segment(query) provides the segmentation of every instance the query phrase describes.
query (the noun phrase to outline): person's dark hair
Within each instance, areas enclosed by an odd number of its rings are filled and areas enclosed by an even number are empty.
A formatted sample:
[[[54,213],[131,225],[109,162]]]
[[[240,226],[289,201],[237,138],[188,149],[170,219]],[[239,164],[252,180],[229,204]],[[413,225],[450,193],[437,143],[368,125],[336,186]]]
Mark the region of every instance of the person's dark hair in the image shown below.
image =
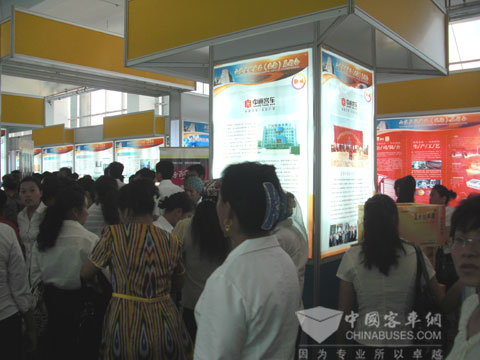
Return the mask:
[[[148,168],[142,168],[135,173],[135,176],[137,179],[141,178],[148,179],[152,181],[155,179],[155,172],[151,170]]]
[[[476,195],[463,200],[460,203],[456,208],[452,216],[451,220],[451,224],[450,235],[453,236],[457,230],[467,233],[475,230],[480,229],[480,196]]]
[[[119,209],[124,210],[128,209],[132,211],[134,216],[152,214],[154,207],[154,196],[158,195],[158,188],[154,185],[152,181],[144,179],[138,179],[122,187],[119,193]]]
[[[224,261],[231,249],[230,242],[225,237],[218,221],[216,206],[215,202],[207,201],[202,201],[197,207],[191,223],[191,231],[193,244],[199,248],[200,254],[203,258],[220,263]]]
[[[2,176],[2,186],[7,190],[17,191],[19,186],[19,180],[16,176],[9,174]]]
[[[414,176],[408,175],[400,179],[395,182],[395,186],[398,191],[397,197],[397,203],[414,203],[414,196],[416,188],[416,182]]]
[[[48,176],[43,179],[42,186],[42,200],[45,204],[49,205],[57,196],[60,190],[72,184],[73,182],[71,179],[57,176],[52,174],[52,175]]]
[[[243,232],[247,235],[253,235],[267,232],[261,228],[264,221],[266,210],[266,195],[263,183],[268,182],[273,184],[278,193],[282,193],[282,189],[278,178],[275,171],[275,167],[271,165],[266,165],[254,162],[245,162],[240,164],[230,165],[224,170],[222,178],[221,195],[222,202],[229,202],[238,219]]]
[[[364,208],[364,239],[361,244],[362,248],[363,258],[362,264],[369,269],[373,267],[377,267],[381,273],[387,276],[391,267],[397,265],[399,256],[398,252],[399,248],[405,252],[399,234],[398,224],[399,220],[397,207],[394,201],[389,196],[382,194],[377,194],[366,201]]]
[[[96,195],[95,201],[101,205],[102,214],[106,223],[110,225],[117,224],[121,221],[119,220],[118,207],[118,198],[119,194],[117,185],[116,181],[113,177],[107,176],[101,176],[94,182],[94,187]]]
[[[178,208],[182,209],[182,213],[194,212],[195,205],[192,199],[184,192],[177,192],[167,197],[160,202],[159,207],[165,210],[166,214]]]
[[[67,177],[71,177],[72,175],[72,169],[68,167],[63,167],[59,169],[59,173],[61,173],[65,176]]]
[[[20,181],[21,177],[21,172],[18,170],[12,170],[10,174],[17,177]]]
[[[45,251],[55,246],[59,234],[63,224],[63,221],[66,220],[72,209],[77,209],[81,211],[85,203],[85,195],[83,189],[73,182],[70,185],[59,190],[55,203],[47,208],[44,218],[39,228],[40,230],[37,239],[37,243],[39,251]]]
[[[0,214],[3,214],[3,211],[7,201],[7,195],[5,191],[1,190],[0,191]]]
[[[124,169],[124,165],[122,163],[118,162],[115,161],[115,162],[110,163],[107,169],[108,169],[108,175],[111,176],[116,179],[123,180],[123,176],[122,174]]]
[[[156,172],[160,174],[161,175],[163,180],[168,180],[172,178],[174,173],[174,165],[171,161],[167,160],[160,160],[156,165]]]
[[[95,181],[90,177],[81,177],[77,182],[77,183],[85,192],[89,194],[91,200],[93,201],[95,198]]]
[[[19,184],[19,188],[21,184],[27,182],[31,182],[35,183],[40,191],[43,191],[43,187],[42,186],[38,181],[37,179],[31,176],[27,176],[22,179],[21,180]]]
[[[432,191],[436,191],[439,195],[441,197],[445,197],[446,199],[445,205],[447,205],[450,201],[455,199],[457,196],[457,195],[454,191],[450,190],[446,187],[444,185],[438,184],[432,188]]]
[[[200,164],[195,164],[190,166],[186,169],[189,171],[195,171],[202,180],[206,179],[205,178],[205,168]]]
[[[79,178],[79,174],[75,172],[73,174],[72,172],[71,178],[74,180],[78,180]]]

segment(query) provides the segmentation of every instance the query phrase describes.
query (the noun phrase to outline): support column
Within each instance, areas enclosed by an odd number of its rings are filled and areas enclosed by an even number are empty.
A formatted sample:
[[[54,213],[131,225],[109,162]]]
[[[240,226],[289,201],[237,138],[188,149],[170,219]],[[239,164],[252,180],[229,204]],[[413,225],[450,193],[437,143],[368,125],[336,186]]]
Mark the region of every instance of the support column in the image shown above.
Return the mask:
[[[91,117],[89,116],[91,113],[91,95],[90,93],[80,94],[80,118],[78,124],[77,124],[79,127],[88,126],[91,124]]]
[[[178,147],[182,146],[182,132],[181,109],[181,93],[177,91],[171,91],[169,98],[169,120],[170,125],[169,129],[170,139],[170,143],[172,147]]]

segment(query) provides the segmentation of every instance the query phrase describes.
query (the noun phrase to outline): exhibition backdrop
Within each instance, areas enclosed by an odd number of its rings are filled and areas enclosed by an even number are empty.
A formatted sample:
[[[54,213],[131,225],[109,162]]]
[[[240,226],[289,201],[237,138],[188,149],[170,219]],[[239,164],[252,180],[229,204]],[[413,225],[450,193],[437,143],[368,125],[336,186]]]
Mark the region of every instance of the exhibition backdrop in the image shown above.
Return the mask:
[[[160,147],[164,146],[164,137],[157,137],[155,138],[121,140],[115,142],[115,157],[116,161],[121,162],[124,166],[123,176],[125,177],[124,183],[127,183],[130,176],[135,174],[140,168],[148,168],[155,171],[155,165],[160,159]]]
[[[65,146],[48,147],[42,148],[42,156],[43,172],[47,171],[52,172],[57,171],[64,166],[73,170],[73,155],[74,145],[63,145]]]
[[[33,164],[33,171],[37,173],[42,173],[42,149],[40,148],[36,148],[34,149]]]
[[[373,194],[374,186],[373,130],[374,116],[374,75],[372,71],[322,48],[321,55],[321,198],[321,258],[342,252],[358,240],[358,206],[363,204]]]
[[[172,178],[173,183],[179,186],[184,186],[184,179],[188,171],[188,167],[192,165],[199,164],[203,166],[205,170],[205,179],[210,179],[209,168],[209,148],[164,148],[161,152],[161,160],[170,160],[174,165],[174,174]]]
[[[93,143],[75,145],[75,171],[81,177],[85,175],[91,175],[93,179],[96,179],[104,174],[104,170],[113,160],[113,144],[112,140],[107,142]]]
[[[3,175],[7,174],[7,166],[6,168],[7,160],[7,156],[6,137],[6,131],[5,129],[1,129],[1,138],[0,136],[1,142],[1,149],[0,147],[1,159],[0,158],[1,165],[0,169],[1,175],[0,173],[0,178],[4,176]]]
[[[313,193],[312,169],[313,165],[313,88],[311,58],[311,50],[299,50],[214,66],[213,103],[213,160],[212,174],[214,178],[220,177],[223,170],[230,164],[246,161],[254,161],[274,165],[283,188],[295,195],[300,205],[306,227],[309,211],[309,195]]]
[[[448,204],[454,206],[462,199],[473,193],[480,193],[480,113],[410,117],[377,120],[377,178],[379,191],[388,194],[395,198],[393,185],[395,180],[407,175],[412,175],[416,180],[416,186],[415,203],[428,203],[432,188],[437,184],[441,184],[457,193],[457,199]]]

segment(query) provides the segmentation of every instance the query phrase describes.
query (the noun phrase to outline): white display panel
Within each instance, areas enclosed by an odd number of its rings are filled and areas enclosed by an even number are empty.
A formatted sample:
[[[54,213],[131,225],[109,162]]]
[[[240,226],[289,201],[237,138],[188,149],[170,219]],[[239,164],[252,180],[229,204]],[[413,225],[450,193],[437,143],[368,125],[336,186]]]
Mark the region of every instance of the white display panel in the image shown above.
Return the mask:
[[[312,193],[313,140],[313,103],[312,99],[313,87],[311,64],[311,51],[307,49],[283,53],[214,66],[213,113],[213,178],[220,177],[223,170],[230,164],[246,161],[254,161],[274,165],[283,188],[295,195],[300,205],[306,226],[309,212],[309,197]]]
[[[66,145],[62,146],[42,148],[42,167],[43,172],[52,172],[57,171],[64,166],[73,170],[73,145]]]
[[[96,179],[104,174],[104,170],[113,160],[113,142],[109,141],[109,142],[92,143],[84,144],[75,144],[75,172],[81,177],[89,174],[94,179]]]
[[[36,148],[34,149],[33,166],[33,172],[36,173],[42,173],[42,149],[40,148]]]
[[[328,51],[322,49],[321,54],[321,161],[321,256],[323,257],[340,252],[357,242],[358,236],[357,222],[358,218],[358,205],[362,204],[373,195],[374,185],[373,133],[374,117],[374,75],[372,71]]]
[[[7,149],[6,144],[7,138],[6,131],[5,129],[1,129],[1,147],[0,151],[1,159],[0,158],[1,165],[0,169],[1,175],[0,173],[0,178],[7,174]]]
[[[125,178],[124,182],[127,183],[130,176],[133,175],[142,168],[148,168],[155,171],[155,165],[160,159],[160,147],[164,146],[164,137],[158,137],[155,138],[123,140],[115,142],[115,160],[123,164],[124,168],[123,175]]]

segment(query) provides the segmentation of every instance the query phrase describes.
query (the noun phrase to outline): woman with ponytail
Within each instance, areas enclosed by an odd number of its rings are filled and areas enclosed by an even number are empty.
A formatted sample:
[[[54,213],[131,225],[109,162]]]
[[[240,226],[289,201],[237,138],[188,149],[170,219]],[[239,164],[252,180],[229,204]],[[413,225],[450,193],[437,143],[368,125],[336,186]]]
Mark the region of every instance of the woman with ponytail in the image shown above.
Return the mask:
[[[394,313],[395,327],[383,327],[384,337],[361,338],[357,341],[373,352],[374,347],[403,346],[411,344],[412,339],[404,338],[395,338],[394,332],[412,330],[408,323],[415,297],[415,286],[417,270],[417,257],[415,248],[400,238],[398,226],[399,222],[397,206],[389,196],[381,194],[377,194],[366,201],[364,208],[364,238],[360,245],[351,247],[344,255],[337,272],[337,276],[340,280],[339,301],[339,308],[346,316],[352,313],[355,298],[358,304],[359,317],[355,323],[355,333],[363,333],[373,329],[368,315],[375,312],[381,325]],[[422,254],[424,259],[430,288],[439,303],[441,296],[440,288],[435,278],[435,273],[429,260]],[[337,332],[337,343],[345,343],[347,331],[352,330],[349,323],[342,318],[340,328]],[[373,358],[369,351],[366,358]]]
[[[54,204],[47,208],[32,254],[31,280],[33,288],[41,281],[45,286],[44,298],[48,313],[48,321],[46,337],[44,347],[46,358],[55,359],[76,358],[78,351],[77,343],[78,319],[81,307],[81,290],[80,269],[98,239],[96,235],[88,231],[83,227],[88,215],[86,198],[82,189],[77,184],[72,184],[58,191]]]
[[[118,211],[118,186],[116,181],[113,177],[107,176],[100,176],[95,182],[94,188],[95,190],[95,200],[88,210],[89,214],[88,218],[84,225],[86,229],[100,237],[105,226],[117,224],[120,223]]]
[[[228,166],[224,171],[217,206],[218,219],[223,233],[231,242],[233,248],[221,266],[217,268],[209,278],[195,308],[195,316],[198,327],[195,348],[195,359],[293,359],[295,344],[298,327],[295,311],[299,310],[300,298],[299,284],[296,269],[288,254],[281,248],[273,232],[277,223],[287,217],[287,201],[281,187],[273,166],[250,162]]]

